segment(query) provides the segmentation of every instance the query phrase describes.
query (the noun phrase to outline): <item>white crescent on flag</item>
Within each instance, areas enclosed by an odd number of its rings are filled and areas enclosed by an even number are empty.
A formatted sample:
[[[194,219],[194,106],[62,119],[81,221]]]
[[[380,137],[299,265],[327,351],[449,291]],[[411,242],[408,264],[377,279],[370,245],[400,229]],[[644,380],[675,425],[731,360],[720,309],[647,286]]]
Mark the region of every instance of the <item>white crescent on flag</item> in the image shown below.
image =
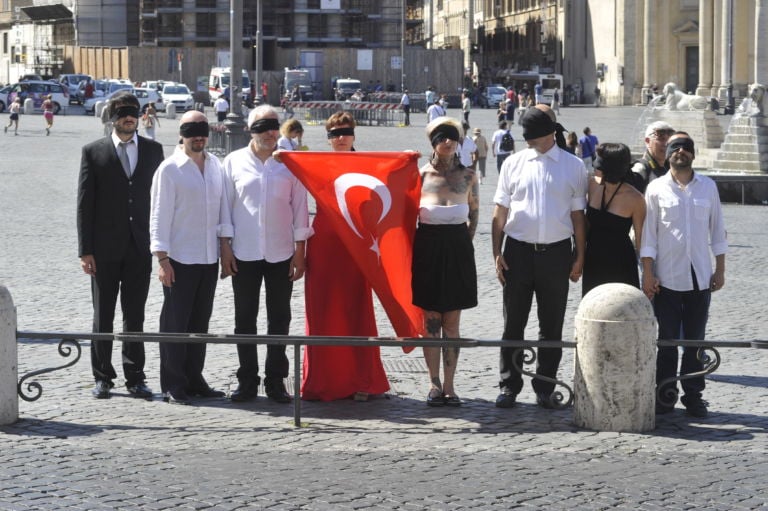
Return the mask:
[[[391,208],[392,200],[390,192],[386,185],[378,179],[367,174],[355,173],[346,173],[337,178],[334,182],[334,187],[338,206],[345,220],[354,233],[362,239],[363,237],[355,225],[350,214],[346,199],[346,193],[351,187],[360,186],[370,189],[379,196],[382,202],[382,211],[378,221],[379,223],[384,219]],[[373,235],[373,245],[369,248],[378,255],[380,255],[377,238]]]

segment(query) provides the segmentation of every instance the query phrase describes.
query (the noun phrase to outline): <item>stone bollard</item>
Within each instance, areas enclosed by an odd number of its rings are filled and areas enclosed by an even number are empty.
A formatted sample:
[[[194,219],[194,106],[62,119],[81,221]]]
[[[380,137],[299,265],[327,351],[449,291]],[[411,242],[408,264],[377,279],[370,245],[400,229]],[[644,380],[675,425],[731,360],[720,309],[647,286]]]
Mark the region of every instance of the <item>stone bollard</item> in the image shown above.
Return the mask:
[[[18,420],[18,397],[17,390],[18,376],[16,330],[17,326],[16,311],[10,292],[4,286],[0,285],[0,425],[12,424]]]
[[[35,113],[34,102],[35,101],[31,98],[27,98],[24,100],[23,107],[23,113],[26,115],[30,115]]]
[[[625,284],[604,284],[590,291],[582,300],[577,311],[575,330],[576,347],[574,390],[574,421],[577,426],[591,430],[619,432],[643,432],[655,429],[655,387],[657,324],[650,301],[639,289]]]
[[[98,120],[100,120],[103,112],[103,109],[106,108],[107,104],[105,101],[97,101],[94,105],[94,117]]]
[[[175,119],[176,115],[176,108],[175,104],[169,102],[165,104],[166,109],[165,111],[167,120],[168,119]]]

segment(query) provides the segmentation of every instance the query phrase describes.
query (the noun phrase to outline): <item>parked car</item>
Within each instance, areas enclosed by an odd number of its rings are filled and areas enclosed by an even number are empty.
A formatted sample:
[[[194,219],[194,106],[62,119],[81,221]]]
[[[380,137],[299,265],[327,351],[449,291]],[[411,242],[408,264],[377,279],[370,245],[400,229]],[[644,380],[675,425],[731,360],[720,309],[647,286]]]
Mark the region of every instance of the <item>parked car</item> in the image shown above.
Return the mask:
[[[8,106],[8,96],[13,86],[9,85],[0,89],[0,112],[4,112]]]
[[[108,85],[106,81],[102,80],[91,80],[94,88],[92,97],[103,97],[107,92]],[[87,81],[83,80],[78,85],[76,96],[76,101],[82,105],[88,98],[86,98],[85,89]]]
[[[165,111],[165,104],[160,94],[155,89],[147,88],[134,88],[134,93],[140,103],[142,113],[146,110],[148,104],[153,103],[157,111]]]
[[[79,83],[90,78],[90,76],[86,74],[63,74],[59,76],[59,83],[68,89],[69,95],[69,99],[70,103],[77,102],[77,94]]]
[[[54,113],[57,114],[61,111],[61,105],[68,105],[69,101],[69,91],[59,83],[48,81],[29,80],[13,85],[11,90],[7,98],[7,104],[15,100],[16,97],[21,97],[23,103],[30,97],[33,101],[34,110],[38,112],[42,112],[42,104],[46,96],[51,95],[54,106]]]
[[[107,101],[117,93],[125,90],[135,95],[139,101],[140,107],[142,113],[146,110],[147,106],[150,102],[154,103],[156,109],[160,111],[165,111],[165,106],[161,98],[157,92],[146,88],[137,88],[132,87],[125,89],[118,89],[111,93],[104,96],[91,98],[85,101],[83,105],[86,115],[93,115],[95,112],[95,106],[98,101]]]
[[[167,84],[163,87],[161,95],[164,103],[173,103],[178,111],[182,112],[190,110],[194,108],[194,100],[190,91],[186,85],[182,84]]]
[[[484,103],[485,108],[498,108],[500,102],[506,99],[506,94],[507,90],[503,87],[499,86],[487,86],[483,91],[483,95],[485,100]]]

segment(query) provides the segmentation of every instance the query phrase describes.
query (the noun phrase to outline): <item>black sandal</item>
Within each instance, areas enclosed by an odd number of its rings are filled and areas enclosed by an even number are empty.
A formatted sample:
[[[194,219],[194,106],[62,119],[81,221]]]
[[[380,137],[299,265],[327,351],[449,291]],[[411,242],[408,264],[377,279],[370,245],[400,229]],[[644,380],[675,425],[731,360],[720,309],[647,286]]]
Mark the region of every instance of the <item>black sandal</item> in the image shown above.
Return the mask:
[[[428,394],[426,401],[427,406],[433,407],[444,406],[446,402],[444,394],[438,389],[432,389]]]
[[[444,401],[446,406],[458,407],[462,405],[462,401],[458,396],[452,395],[454,396],[446,396],[444,397]]]

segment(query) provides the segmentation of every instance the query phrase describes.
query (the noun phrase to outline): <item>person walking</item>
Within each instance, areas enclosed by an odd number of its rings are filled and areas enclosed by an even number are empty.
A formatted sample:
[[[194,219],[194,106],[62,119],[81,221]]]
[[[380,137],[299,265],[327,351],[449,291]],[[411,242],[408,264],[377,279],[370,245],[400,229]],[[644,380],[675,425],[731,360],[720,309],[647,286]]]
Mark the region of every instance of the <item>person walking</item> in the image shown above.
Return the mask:
[[[497,171],[501,174],[501,168],[503,163],[509,155],[515,152],[514,138],[512,136],[506,121],[499,122],[499,129],[494,132],[491,141],[491,146],[492,152],[496,160]]]
[[[474,128],[472,140],[473,140],[477,148],[477,164],[480,175],[479,179],[479,183],[482,184],[486,175],[486,164],[489,147],[487,139],[483,136],[480,128]]]
[[[445,116],[446,114],[445,108],[442,106],[440,97],[435,96],[434,103],[428,108],[426,112],[427,116],[427,123],[431,122],[439,117]]]
[[[410,126],[410,98],[409,94],[408,89],[405,89],[401,98],[400,104],[404,113],[404,126]]]
[[[42,104],[43,115],[46,125],[45,132],[46,130],[46,136],[50,136],[50,129],[52,128],[54,120],[54,104],[52,100],[52,95],[48,94]]]
[[[695,158],[694,140],[686,133],[678,131],[669,138],[666,154],[670,164],[669,172],[649,183],[645,195],[647,214],[644,223],[640,254],[643,271],[642,286],[644,292],[652,301],[659,328],[659,339],[704,340],[712,293],[721,290],[725,283],[725,257],[728,245],[718,189],[713,179],[694,171],[692,164]],[[656,414],[672,413],[677,397],[677,387],[674,379],[678,372],[678,346],[659,346],[657,354],[656,382],[658,387]],[[684,395],[681,400],[689,415],[699,418],[708,416],[707,402],[702,399],[706,379],[701,375],[680,380]],[[699,346],[684,346],[679,372],[681,376],[702,372],[702,361],[698,358]],[[714,272],[711,261],[713,256],[715,260]]]
[[[150,249],[158,261],[158,277],[162,285],[164,299],[160,316],[160,332],[187,333],[207,333],[217,284],[220,238],[232,239],[233,231],[225,195],[223,169],[217,157],[205,151],[210,127],[204,113],[192,109],[181,116],[179,130],[182,143],[173,154],[161,163],[154,177],[151,190]],[[189,405],[193,396],[208,398],[224,397],[225,393],[210,387],[202,374],[205,363],[206,347],[205,343],[160,342],[160,381],[164,401],[173,404]]]
[[[155,133],[156,127],[159,127],[160,125],[156,110],[153,104],[149,103],[146,108],[145,112],[142,116],[141,122],[145,132],[146,137],[151,140],[155,140]]]
[[[463,88],[461,98],[461,104],[463,117],[463,121],[468,124],[469,122],[469,118],[471,107],[471,101],[469,95],[469,91]]]
[[[596,157],[596,148],[599,142],[596,136],[592,134],[591,130],[588,126],[583,129],[583,136],[579,139],[579,143],[581,150],[581,157],[588,171],[593,171],[593,163]]]
[[[4,128],[5,133],[7,133],[9,128],[14,125],[14,136],[18,135],[19,118],[20,116],[22,102],[20,97],[17,96],[14,100],[9,107],[9,111],[10,115],[9,122]]]
[[[217,122],[221,123],[226,120],[227,113],[229,109],[229,104],[226,98],[221,94],[214,103],[213,108],[216,114],[217,118]]]
[[[294,283],[305,275],[305,245],[310,233],[307,194],[306,189],[286,167],[272,157],[277,145],[280,124],[278,112],[271,105],[261,105],[251,111],[248,118],[251,140],[248,146],[230,153],[224,161],[224,189],[234,234],[231,240],[221,239],[221,264],[223,277],[231,277],[234,296],[235,334],[257,335],[257,320],[262,282],[266,291],[267,335],[288,335],[291,318],[291,297]],[[257,396],[260,382],[257,346],[253,344],[237,344],[239,367],[237,371],[238,387],[229,397],[236,402],[249,401]],[[285,345],[271,344],[267,346],[264,383],[267,397],[278,403],[287,403],[291,401],[284,384],[289,368]]]
[[[586,230],[584,210],[586,206],[587,174],[582,162],[556,145],[555,134],[558,128],[554,114],[547,105],[537,105],[523,115],[523,135],[529,147],[504,160],[494,199],[495,205],[492,222],[492,248],[497,277],[503,288],[504,326],[502,339],[523,340],[533,297],[536,296],[540,341],[562,341],[562,331],[569,289],[569,279],[576,283],[581,276],[584,259]],[[515,406],[517,396],[523,387],[522,375],[516,367],[522,367],[522,349],[501,348],[500,365],[500,393],[496,400],[496,407],[507,408]],[[536,374],[549,380],[533,379],[532,383],[538,406],[555,409],[554,383],[562,354],[561,348],[540,348]]]
[[[116,302],[119,294],[125,332],[142,332],[152,268],[149,234],[150,190],[153,177],[163,158],[162,145],[136,134],[139,115],[139,100],[127,91],[113,95],[108,107],[110,118],[114,119],[114,130],[112,134],[83,147],[78,184],[77,207],[77,230],[80,265],[84,273],[90,277],[93,311],[93,331],[97,333],[113,333]],[[146,386],[144,343],[123,341],[122,346],[122,362],[126,388],[133,397],[150,398],[153,392]],[[95,383],[92,393],[96,399],[109,399],[116,373],[111,361],[113,341],[95,340],[91,344],[91,365]]]

